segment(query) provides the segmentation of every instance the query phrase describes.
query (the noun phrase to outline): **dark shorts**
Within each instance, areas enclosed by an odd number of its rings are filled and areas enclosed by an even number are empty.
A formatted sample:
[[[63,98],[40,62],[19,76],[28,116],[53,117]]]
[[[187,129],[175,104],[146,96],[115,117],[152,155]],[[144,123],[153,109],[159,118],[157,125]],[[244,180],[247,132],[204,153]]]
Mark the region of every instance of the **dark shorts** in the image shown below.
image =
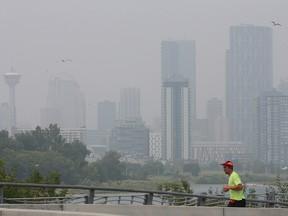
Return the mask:
[[[245,207],[246,205],[246,201],[247,200],[243,199],[238,201],[236,200],[230,200],[228,206],[229,207]]]

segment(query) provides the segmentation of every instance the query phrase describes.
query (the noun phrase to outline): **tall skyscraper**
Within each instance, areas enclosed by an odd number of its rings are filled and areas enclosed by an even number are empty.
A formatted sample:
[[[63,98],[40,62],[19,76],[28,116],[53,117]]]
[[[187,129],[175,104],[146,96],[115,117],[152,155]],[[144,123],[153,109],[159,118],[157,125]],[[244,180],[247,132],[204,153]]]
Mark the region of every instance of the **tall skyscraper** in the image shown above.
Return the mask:
[[[188,78],[184,78],[179,75],[178,76],[174,75],[174,77],[171,77],[165,81],[162,82],[162,111],[161,109],[162,117],[162,155],[163,159],[168,160],[186,160],[191,158],[191,120],[190,95],[189,82]]]
[[[281,80],[281,81],[278,87],[278,91],[284,94],[284,95],[288,95],[288,78],[284,78],[282,79]]]
[[[207,114],[207,119],[213,121],[218,117],[222,117],[223,115],[223,101],[216,98],[211,98],[213,99],[208,100],[206,104]]]
[[[140,112],[140,88],[122,88],[120,93],[119,112],[119,118],[116,122],[113,128],[109,131],[108,136],[108,148],[111,150],[115,150],[119,152],[124,155],[133,155],[138,158],[149,155],[149,129],[146,128],[145,124],[142,120]]]
[[[175,74],[182,74],[186,78],[188,78],[189,82],[190,94],[190,98],[191,106],[190,104],[192,124],[193,128],[194,122],[196,118],[196,86],[195,82],[196,70],[196,50],[195,41],[183,40],[185,41],[163,41],[161,45],[161,76],[162,82],[169,78],[174,77]]]
[[[252,113],[253,99],[260,91],[270,89],[272,88],[273,75],[272,58],[273,53],[272,46],[272,28],[268,27],[255,26],[251,25],[243,25],[230,27],[230,47],[226,54],[226,116],[229,120],[230,134],[232,141],[241,141],[248,146],[248,152],[252,153]]]
[[[98,130],[105,131],[112,128],[114,126],[116,119],[116,103],[114,102],[108,101],[106,100],[102,102],[98,102]]]
[[[128,119],[139,118],[141,117],[140,110],[140,89],[138,88],[122,88],[120,94],[119,113],[119,119],[122,120]]]
[[[59,127],[64,128],[86,128],[85,103],[85,99],[84,95],[80,90],[79,84],[72,80],[65,80],[58,77],[50,81],[49,85],[46,108],[41,110],[41,127],[47,127],[51,123],[57,123]]]
[[[21,75],[17,73],[13,72],[13,69],[12,72],[6,73],[5,72],[4,77],[5,81],[9,87],[10,93],[10,104],[11,110],[12,116],[11,114],[12,120],[12,128],[15,128],[16,126],[16,113],[15,96],[15,87],[18,83],[20,79]]]
[[[254,138],[253,142],[254,146],[253,152],[256,158],[268,165],[272,163],[276,167],[287,166],[288,162],[288,120],[288,96],[276,91],[271,91],[269,92],[263,92],[255,99],[254,104],[254,110],[253,115],[254,119],[253,130]]]
[[[223,101],[216,98],[211,98],[213,99],[208,100],[206,104],[207,117],[208,121],[208,137],[210,141],[224,141],[222,140],[228,141],[228,137],[227,139],[224,134],[227,133],[227,122],[223,117]]]

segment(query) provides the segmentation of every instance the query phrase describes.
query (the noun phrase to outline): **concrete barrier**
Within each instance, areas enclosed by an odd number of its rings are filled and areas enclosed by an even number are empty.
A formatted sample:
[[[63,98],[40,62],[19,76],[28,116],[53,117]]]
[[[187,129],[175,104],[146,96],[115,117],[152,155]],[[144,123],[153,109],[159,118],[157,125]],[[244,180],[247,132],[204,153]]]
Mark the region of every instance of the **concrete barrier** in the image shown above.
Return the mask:
[[[71,212],[65,211],[67,212],[61,211],[43,210],[38,210],[32,209],[34,210],[28,209],[0,209],[0,216],[120,216],[119,214],[115,215],[99,213],[93,213],[83,212],[85,213],[79,212]]]
[[[20,212],[25,210],[25,212],[17,214],[5,214],[4,210],[0,216],[29,216],[33,215],[42,216],[48,216],[77,215],[82,216],[95,215],[110,215],[143,216],[163,216],[161,215],[170,216],[201,216],[205,215],[210,216],[244,216],[288,216],[288,208],[238,208],[216,207],[200,207],[178,206],[180,207],[172,206],[157,206],[135,205],[97,205],[93,204],[79,205],[66,204],[64,205],[46,204],[44,205],[40,204],[26,205],[28,204],[16,205],[10,205],[6,204],[4,205],[0,205],[0,208],[10,208],[6,210],[12,210]],[[41,214],[27,214],[27,210],[29,212],[35,211],[35,209],[42,210]]]
[[[218,216],[223,216],[223,209],[218,207],[197,207],[181,206],[177,207],[173,206],[161,206],[131,205],[127,206],[123,205],[67,205],[63,206],[63,211],[93,212],[97,212],[115,214],[125,214],[129,216],[154,216],[152,215],[161,216],[163,215],[168,216],[197,216],[209,215]]]
[[[288,210],[287,208],[283,209],[279,208],[224,208],[224,211],[223,216],[262,216],[287,216],[288,214]]]

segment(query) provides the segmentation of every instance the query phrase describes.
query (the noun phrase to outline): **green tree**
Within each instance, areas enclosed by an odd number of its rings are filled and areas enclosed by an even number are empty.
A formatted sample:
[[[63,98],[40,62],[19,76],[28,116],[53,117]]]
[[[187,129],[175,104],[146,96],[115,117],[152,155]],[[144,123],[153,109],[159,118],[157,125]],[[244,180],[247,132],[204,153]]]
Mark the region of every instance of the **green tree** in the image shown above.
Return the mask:
[[[15,167],[12,171],[8,172],[5,168],[5,164],[4,160],[0,159],[0,182],[16,182],[15,175]],[[4,197],[13,197],[14,194],[17,194],[18,190],[16,187],[8,186],[4,186]]]
[[[10,172],[7,172],[5,168],[5,163],[3,159],[0,159],[0,182],[11,182],[15,181],[15,168],[12,168],[14,169]]]
[[[122,174],[125,168],[123,164],[120,161],[120,154],[114,151],[108,151],[101,160],[99,160],[89,165],[92,172],[89,176],[93,180],[101,181],[101,182],[113,180],[119,180],[124,178],[123,174]]]
[[[65,144],[65,140],[60,133],[60,128],[55,124],[50,124],[48,128],[43,129],[39,126],[38,126],[33,130],[28,132],[17,134],[15,136],[15,140],[19,143],[23,145],[25,150],[33,151],[37,151],[44,152],[50,150],[56,151],[60,152]]]
[[[16,142],[21,144],[22,145],[24,150],[33,151],[38,150],[38,148],[37,144],[34,140],[34,138],[31,131],[24,132],[17,134],[14,135],[15,139]]]
[[[192,188],[190,186],[189,182],[185,180],[181,180],[180,183],[174,182],[168,182],[159,184],[157,187],[158,190],[168,192],[175,192],[192,194],[193,192]],[[178,196],[166,195],[162,195],[162,199],[166,200],[167,201],[169,205],[185,205],[187,201],[191,200],[191,198],[190,197]]]
[[[56,184],[60,184],[60,174],[57,172],[49,172],[46,176],[42,175],[41,174],[36,168],[28,177],[26,181],[26,182],[30,183],[41,184],[51,184],[55,185]],[[65,188],[63,191],[63,189],[58,192],[56,192],[56,189],[52,188],[26,188],[25,194],[26,198],[28,193],[30,196],[28,197],[50,197],[65,196],[67,192],[67,191]]]
[[[149,161],[145,163],[142,168],[143,172],[143,173],[147,173],[149,175],[155,175],[160,176],[158,175],[163,175],[164,171],[164,165],[159,161]]]
[[[7,168],[11,169],[14,167],[16,167],[15,175],[18,180],[22,180],[27,179],[28,175],[33,172],[36,168],[40,171],[42,175],[46,175],[51,172],[56,172],[61,173],[61,181],[67,184],[77,184],[81,180],[83,175],[81,169],[75,168],[74,161],[67,158],[58,152],[50,151],[46,152],[32,151],[17,151],[6,149],[2,151],[6,154],[3,158],[6,162]]]
[[[23,149],[23,147],[21,143],[16,142],[14,138],[10,137],[9,138],[9,134],[8,131],[4,130],[3,130],[1,131],[0,132],[0,149],[2,150],[5,149],[12,149],[16,150]],[[3,152],[1,151],[0,152],[0,157],[3,156]]]
[[[191,173],[192,176],[199,176],[200,171],[201,171],[200,167],[198,163],[187,163],[189,164],[184,164],[183,166],[183,170],[184,172],[188,172]]]
[[[91,152],[88,150],[87,150],[86,146],[78,140],[76,140],[71,143],[65,143],[60,151],[65,157],[73,161],[77,168],[81,168],[85,165],[87,165],[87,163],[85,160],[86,156]]]
[[[37,151],[44,152],[48,150],[49,150],[49,144],[47,138],[47,137],[44,130],[42,130],[40,126],[38,126],[34,129],[36,130],[31,131],[32,138],[32,142],[34,143],[30,143],[32,150]]]
[[[58,191],[55,190],[57,189],[49,188],[45,188],[25,187],[8,187],[4,189],[4,197],[7,198],[19,198],[50,197],[61,197],[66,195],[67,194],[67,190],[66,189]],[[36,184],[60,184],[60,181],[59,174],[54,172],[49,173],[47,176],[43,176],[39,171],[35,169],[28,177],[24,182]],[[6,201],[9,203],[13,203],[13,201]]]
[[[273,192],[278,194],[278,200],[283,202],[287,202],[288,196],[288,182],[282,182],[279,174],[278,174],[275,179],[275,183],[273,185],[269,185],[268,189],[267,187],[266,189],[266,193],[268,193]]]
[[[9,144],[10,144],[9,134],[8,131],[4,130],[0,131],[0,145],[1,149],[2,149],[6,148],[10,146]]]
[[[166,163],[164,165],[164,171],[165,175],[174,175],[177,171],[177,167],[170,161],[166,161]]]
[[[55,124],[43,129],[38,126],[34,130],[27,132],[15,135],[15,139],[9,140],[8,134],[5,132],[0,133],[0,145],[2,137],[3,143],[11,142],[23,147],[21,148],[14,148],[15,151],[7,145],[8,146],[5,150],[5,153],[1,152],[6,161],[9,166],[17,166],[17,176],[21,179],[27,178],[27,175],[33,170],[35,166],[39,166],[41,173],[45,175],[51,171],[56,171],[61,172],[61,179],[66,183],[77,183],[83,178],[84,172],[84,167],[88,165],[84,158],[89,152],[84,144],[77,140],[71,143],[67,143],[60,133],[60,128]]]
[[[55,124],[50,124],[48,128],[45,129],[45,134],[48,140],[48,142],[49,150],[53,150],[59,152],[61,152],[66,142],[65,137],[64,139],[60,133],[60,127],[59,127]]]
[[[61,190],[57,193],[55,189],[31,188],[27,187],[19,187],[5,186],[4,189],[4,197],[7,198],[22,198],[27,197],[25,198],[33,197],[64,196],[67,192],[67,190]],[[34,170],[28,177],[24,182],[30,183],[43,184],[60,184],[60,177],[59,173],[53,172],[50,173],[46,176],[41,175],[39,171],[35,168]],[[0,182],[20,182],[22,181],[17,181],[15,177],[15,167],[12,171],[8,172],[5,168],[5,162],[2,160],[0,160]]]
[[[124,168],[123,167],[123,171],[122,175],[124,175],[126,179],[127,178],[142,179],[143,179],[142,172],[142,168],[141,164],[137,163],[121,162],[123,163],[121,163]]]

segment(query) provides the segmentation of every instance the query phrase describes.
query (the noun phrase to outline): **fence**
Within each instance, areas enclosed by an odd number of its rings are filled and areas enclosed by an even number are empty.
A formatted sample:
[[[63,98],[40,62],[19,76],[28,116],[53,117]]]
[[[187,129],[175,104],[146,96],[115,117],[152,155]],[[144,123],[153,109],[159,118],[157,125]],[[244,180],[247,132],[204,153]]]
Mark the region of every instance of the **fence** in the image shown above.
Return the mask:
[[[225,206],[229,197],[222,195],[192,194],[173,192],[150,190],[144,190],[103,187],[99,187],[76,185],[59,185],[39,184],[17,183],[0,182],[0,204],[11,202],[16,203],[35,204],[68,203],[77,204],[81,203],[90,204],[105,204],[109,203],[118,204],[132,204],[155,205],[168,205],[205,206]],[[84,194],[70,195],[63,197],[46,197],[24,198],[5,198],[4,195],[5,186],[16,187],[18,188],[23,187],[50,189],[66,189],[86,191]],[[246,200],[247,204],[247,207],[261,207],[288,208],[288,204],[287,195],[271,193],[266,194],[253,194],[252,199],[248,195]]]

